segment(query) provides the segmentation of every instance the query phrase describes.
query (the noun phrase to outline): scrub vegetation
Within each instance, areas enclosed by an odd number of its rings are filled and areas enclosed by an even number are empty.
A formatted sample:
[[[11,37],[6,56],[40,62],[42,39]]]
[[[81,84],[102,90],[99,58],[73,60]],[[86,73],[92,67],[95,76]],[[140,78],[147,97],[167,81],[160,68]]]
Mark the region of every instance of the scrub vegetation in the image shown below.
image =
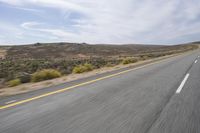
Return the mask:
[[[66,43],[60,43],[44,44],[38,43],[32,45],[10,46],[0,46],[0,88],[11,86],[15,86],[19,85],[23,83],[36,82],[56,78],[73,73],[77,74],[87,72],[96,69],[104,67],[110,67],[122,64],[126,65],[127,64],[134,63],[141,60],[145,60],[149,59],[183,52],[195,49],[199,46],[194,44],[182,45],[167,46],[155,45],[91,45],[83,43],[82,44]]]
[[[8,86],[11,87],[13,87],[21,84],[21,83],[20,79],[12,79],[14,80],[10,80],[8,83]]]
[[[86,64],[75,66],[73,69],[73,73],[81,73],[85,72],[92,71],[94,67],[93,66],[92,64],[84,63]]]
[[[32,74],[31,81],[33,82],[37,82],[47,80],[56,78],[61,77],[61,73],[59,71],[52,69],[46,69],[39,71]]]
[[[125,58],[124,60],[123,58],[122,64],[126,65],[127,64],[134,63],[138,61],[138,59],[134,58]]]

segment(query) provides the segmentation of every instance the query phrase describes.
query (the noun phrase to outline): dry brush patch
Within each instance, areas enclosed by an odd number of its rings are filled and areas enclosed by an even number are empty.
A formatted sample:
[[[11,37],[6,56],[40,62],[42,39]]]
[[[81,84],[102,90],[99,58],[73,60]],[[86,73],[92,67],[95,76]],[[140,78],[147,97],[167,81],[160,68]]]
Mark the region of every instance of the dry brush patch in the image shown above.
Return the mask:
[[[98,69],[95,69],[92,71],[87,72],[79,74],[70,74],[66,76],[65,75],[61,77],[54,79],[52,79],[44,81],[38,82],[34,82],[22,84],[18,86],[12,87],[8,87],[0,89],[0,96],[14,95],[17,94],[23,93],[40,89],[48,87],[53,85],[57,85],[63,83],[73,81],[75,80],[84,78],[92,76],[98,74],[100,74],[127,67],[136,67],[138,66],[147,64],[152,62],[161,60],[162,59],[168,58],[176,55],[170,55],[166,56],[152,59],[138,61],[138,62],[125,65],[121,64],[121,63],[117,65],[110,67],[102,67]]]
[[[154,47],[146,46],[146,50],[144,46],[134,46],[129,45],[121,46],[105,46],[99,45],[101,46],[79,45],[69,45],[61,44],[61,46],[47,45],[38,44],[35,46],[27,46],[19,47],[15,46],[8,49],[8,57],[4,58],[5,59],[0,59],[0,81],[8,82],[8,81],[18,79],[20,80],[20,83],[27,83],[31,81],[38,82],[38,81],[47,80],[54,78],[51,74],[44,74],[44,71],[49,70],[55,70],[59,72],[56,77],[60,77],[62,75],[68,75],[72,73],[81,73],[91,71],[94,69],[98,69],[104,67],[113,67],[120,64],[120,63],[125,64],[135,63],[139,61],[144,60],[161,57],[164,56],[183,52],[197,48],[192,45],[186,46],[152,46]],[[84,58],[79,58],[68,59],[64,58],[66,53],[62,53],[62,55],[55,55],[60,58],[51,58],[48,52],[54,50],[54,52],[61,50],[62,52],[62,48],[67,48],[68,52],[69,53],[78,55],[80,57],[80,54],[85,55]],[[35,57],[39,48],[39,52],[40,51],[46,52],[43,59],[43,56]],[[7,84],[1,83],[0,87],[6,87]],[[141,52],[135,52],[131,51],[134,48]],[[25,58],[15,58],[16,54],[20,57],[27,57]],[[35,75],[41,75],[34,79],[33,76]],[[87,54],[88,52],[93,54],[93,56]],[[80,50],[79,53],[74,52],[74,51]],[[102,57],[101,54],[105,54],[106,56]],[[123,53],[129,53],[127,55]],[[22,53],[24,55],[19,55]],[[108,55],[113,55],[109,57]],[[32,51],[33,49],[36,51]],[[96,54],[94,58],[95,52]],[[27,53],[31,52],[33,53]]]
[[[32,74],[31,81],[34,82],[38,82],[42,81],[56,78],[61,77],[62,74],[57,70],[51,69],[43,69],[45,70],[38,71]]]

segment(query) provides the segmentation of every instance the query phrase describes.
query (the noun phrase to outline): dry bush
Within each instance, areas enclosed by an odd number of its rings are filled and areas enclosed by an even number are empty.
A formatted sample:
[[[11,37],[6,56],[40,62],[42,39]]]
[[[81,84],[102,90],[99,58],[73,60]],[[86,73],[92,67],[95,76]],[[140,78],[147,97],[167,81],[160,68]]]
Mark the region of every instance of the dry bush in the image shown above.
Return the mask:
[[[85,64],[76,66],[73,68],[73,73],[81,73],[86,72],[94,70],[92,69],[94,68],[92,64],[86,63]]]
[[[122,64],[125,64],[123,65],[127,64],[134,63],[138,61],[138,59],[134,58],[126,58],[122,60]]]
[[[20,79],[12,79],[14,80],[10,80],[8,83],[8,86],[11,87],[13,87],[21,84],[21,83]]]
[[[33,82],[37,82],[47,80],[56,78],[61,77],[61,73],[58,71],[54,69],[45,69],[34,73],[33,74],[31,78],[32,83]]]

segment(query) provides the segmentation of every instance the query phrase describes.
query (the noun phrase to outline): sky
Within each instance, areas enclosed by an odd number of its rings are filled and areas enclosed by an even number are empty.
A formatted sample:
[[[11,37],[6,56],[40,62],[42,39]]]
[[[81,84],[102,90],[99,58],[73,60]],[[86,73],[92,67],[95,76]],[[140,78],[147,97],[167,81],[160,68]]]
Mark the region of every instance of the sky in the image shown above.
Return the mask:
[[[200,41],[200,0],[0,0],[0,45],[21,44],[28,44],[40,42],[70,42],[100,44],[134,44],[177,44],[195,41]]]

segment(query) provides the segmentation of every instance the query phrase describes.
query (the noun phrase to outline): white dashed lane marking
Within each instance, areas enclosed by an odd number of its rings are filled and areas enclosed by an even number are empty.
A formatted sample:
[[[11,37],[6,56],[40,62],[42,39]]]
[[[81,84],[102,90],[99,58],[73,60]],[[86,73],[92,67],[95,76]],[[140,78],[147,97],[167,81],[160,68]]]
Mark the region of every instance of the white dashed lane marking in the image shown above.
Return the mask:
[[[180,93],[186,82],[190,74],[188,73],[187,73],[180,85],[176,91],[177,94]]]

